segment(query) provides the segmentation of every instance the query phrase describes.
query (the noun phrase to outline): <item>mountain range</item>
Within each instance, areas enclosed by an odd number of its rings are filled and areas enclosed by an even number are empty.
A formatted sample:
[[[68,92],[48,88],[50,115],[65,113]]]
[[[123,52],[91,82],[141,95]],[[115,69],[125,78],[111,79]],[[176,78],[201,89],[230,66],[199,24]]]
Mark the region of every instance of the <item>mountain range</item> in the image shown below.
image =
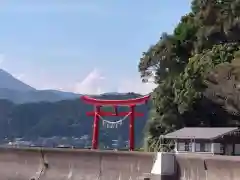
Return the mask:
[[[20,104],[34,102],[55,102],[68,99],[73,99],[77,98],[81,95],[70,92],[66,92],[55,90],[38,90],[23,82],[19,80],[13,76],[9,73],[2,69],[0,69],[0,99],[6,99],[11,101],[17,104]]]
[[[52,137],[56,136],[61,137],[80,137],[86,135],[91,138],[92,134],[92,129],[93,117],[86,116],[86,112],[92,111],[93,107],[80,100],[81,94],[77,94],[69,92],[65,92],[54,90],[38,90],[20,81],[4,70],[0,70],[0,140],[7,138],[5,137],[14,138],[19,137],[29,139],[40,137]],[[106,145],[110,145],[113,139],[121,139],[125,141],[128,140],[129,122],[127,118],[123,125],[117,129],[109,129],[101,125],[100,142]],[[137,112],[144,112],[144,117],[137,117],[135,120],[135,130],[136,144],[139,148],[142,144],[143,134],[143,130],[147,119],[150,106],[150,102],[146,105],[137,106]],[[103,94],[97,96],[97,98],[104,99],[127,99],[140,97],[140,94],[130,93],[119,93],[111,92]],[[112,121],[120,120],[120,117],[103,117],[103,118]],[[127,111],[128,107],[119,107],[118,112]],[[107,108],[105,111],[113,111]]]
[[[55,102],[63,100],[69,100],[78,98],[82,95],[75,93],[71,92],[67,92],[56,90],[38,90],[23,82],[19,80],[12,75],[6,71],[2,69],[0,69],[0,99],[4,99],[12,101],[13,103],[20,104],[28,103],[41,102]],[[114,95],[118,96],[125,95],[125,93],[110,92],[102,94],[103,96],[110,95]]]
[[[68,99],[75,99],[81,96],[82,95],[70,92],[66,92],[55,90],[38,90],[23,82],[19,80],[9,73],[2,69],[0,69],[0,99],[6,99],[11,101],[17,104],[20,104],[34,102],[55,102]]]

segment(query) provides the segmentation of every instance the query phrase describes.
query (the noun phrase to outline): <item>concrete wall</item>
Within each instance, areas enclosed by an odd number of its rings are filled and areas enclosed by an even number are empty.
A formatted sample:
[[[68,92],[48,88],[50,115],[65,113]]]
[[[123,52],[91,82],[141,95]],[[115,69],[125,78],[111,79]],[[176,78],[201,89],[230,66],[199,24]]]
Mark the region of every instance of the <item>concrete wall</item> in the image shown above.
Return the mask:
[[[151,177],[151,180],[160,179],[160,176],[149,176],[155,159],[155,153],[129,152],[102,151],[82,150],[56,149],[47,149],[41,150],[36,148],[30,149],[8,149],[0,148],[0,180],[28,180],[32,179],[49,180],[101,180],[140,180],[146,177]],[[175,154],[176,161],[175,168],[176,175],[174,176],[162,178],[168,180],[240,180],[240,156],[222,156],[202,154],[187,153],[189,154]]]
[[[138,179],[140,180],[147,176],[151,171],[155,154],[150,153],[130,152],[101,151],[83,150],[53,149],[45,149],[42,151],[39,149],[8,149],[0,148],[0,180],[23,180],[38,179],[41,173],[41,180],[65,180],[69,179],[74,180],[115,180],[119,179],[126,180],[132,179],[133,180]]]
[[[236,156],[224,156],[216,155],[198,154],[194,154],[188,153],[190,154],[177,154],[176,156],[176,160],[178,167],[178,179],[187,180],[239,180],[240,178],[240,157]]]

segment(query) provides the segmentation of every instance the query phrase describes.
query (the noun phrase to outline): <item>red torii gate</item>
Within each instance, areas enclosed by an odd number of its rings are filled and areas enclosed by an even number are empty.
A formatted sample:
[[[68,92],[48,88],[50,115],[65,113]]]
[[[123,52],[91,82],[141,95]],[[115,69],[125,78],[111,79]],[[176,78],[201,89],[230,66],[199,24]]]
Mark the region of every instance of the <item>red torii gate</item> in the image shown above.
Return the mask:
[[[94,111],[90,112],[86,112],[88,116],[94,116],[93,134],[92,139],[92,149],[97,149],[98,147],[99,127],[99,115],[102,116],[119,116],[117,117],[125,116],[129,114],[130,115],[129,132],[129,150],[132,151],[134,150],[134,121],[135,117],[140,117],[144,115],[144,114],[139,112],[135,112],[135,106],[138,105],[142,104],[146,104],[149,98],[150,98],[150,94],[142,97],[133,99],[121,100],[109,100],[97,99],[87,96],[81,96],[81,98],[85,103],[89,104],[94,105]],[[114,108],[114,112],[105,112],[100,109],[101,106],[113,106]],[[127,112],[117,112],[117,106],[128,106],[131,110]]]

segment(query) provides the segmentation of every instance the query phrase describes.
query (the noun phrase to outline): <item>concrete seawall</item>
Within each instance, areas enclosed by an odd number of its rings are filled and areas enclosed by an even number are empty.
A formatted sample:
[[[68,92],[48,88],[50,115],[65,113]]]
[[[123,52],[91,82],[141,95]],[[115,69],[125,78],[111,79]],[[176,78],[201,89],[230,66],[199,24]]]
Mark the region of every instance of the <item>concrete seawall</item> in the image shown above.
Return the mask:
[[[189,180],[239,180],[240,178],[240,157],[238,156],[224,156],[200,154],[180,154],[176,155],[176,161],[178,166],[177,171],[178,169],[178,179]]]
[[[153,166],[156,155],[155,153],[131,152],[104,151],[82,150],[60,149],[44,149],[42,150],[38,148],[22,149],[12,148],[0,148],[0,180],[7,180],[72,180],[121,180],[140,180],[145,178],[143,177],[151,177],[151,180],[157,179],[161,179],[160,176],[151,176],[150,173]],[[204,154],[175,154],[175,176],[162,178],[168,180],[240,180],[240,157],[236,156],[216,156]],[[168,160],[161,165],[169,164]]]
[[[102,151],[82,150],[56,149],[46,149],[42,150],[38,149],[9,149],[0,148],[0,180],[28,180],[32,179],[57,180],[65,180],[69,179],[74,180],[95,180],[99,179],[106,180],[115,180],[120,179],[124,180],[133,179],[131,180],[142,179],[147,176],[145,175],[150,173],[154,159],[155,154],[151,153],[129,152]]]

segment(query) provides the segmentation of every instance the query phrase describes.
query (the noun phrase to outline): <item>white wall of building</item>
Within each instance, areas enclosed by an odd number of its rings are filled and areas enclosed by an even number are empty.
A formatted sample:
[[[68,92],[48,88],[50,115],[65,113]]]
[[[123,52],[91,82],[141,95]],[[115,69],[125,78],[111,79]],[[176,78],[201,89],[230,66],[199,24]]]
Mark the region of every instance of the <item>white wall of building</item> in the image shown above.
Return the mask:
[[[240,144],[235,144],[235,153],[236,155],[240,155]]]
[[[212,143],[211,146],[211,152],[213,153],[220,154],[221,152],[221,144],[219,143]]]
[[[175,158],[174,154],[166,153],[157,153],[157,156],[152,168],[151,173],[151,174],[158,175],[173,175],[175,172]]]

